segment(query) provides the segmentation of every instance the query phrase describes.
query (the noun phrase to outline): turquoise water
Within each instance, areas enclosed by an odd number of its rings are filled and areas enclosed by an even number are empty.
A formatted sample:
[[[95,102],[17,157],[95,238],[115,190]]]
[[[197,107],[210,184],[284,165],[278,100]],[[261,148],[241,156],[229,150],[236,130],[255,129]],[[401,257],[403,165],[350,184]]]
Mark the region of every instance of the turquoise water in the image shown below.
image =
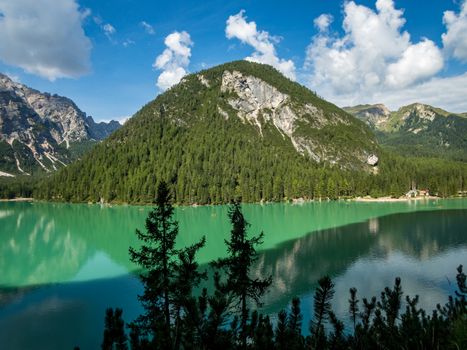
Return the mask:
[[[346,317],[348,290],[352,285],[358,288],[360,297],[377,295],[384,286],[392,284],[395,277],[400,275],[405,290],[411,295],[420,294],[422,305],[431,309],[437,302],[443,302],[454,287],[455,269],[461,263],[467,265],[467,199],[378,203],[340,202],[315,202],[298,205],[286,204],[244,205],[245,216],[252,223],[250,231],[253,235],[264,230],[265,240],[254,273],[260,276],[272,275],[274,281],[262,311],[273,314],[285,307],[293,296],[300,295],[306,322],[311,311],[312,295],[317,279],[324,274],[330,274],[336,282],[335,310],[342,318]],[[131,321],[140,311],[136,298],[142,287],[134,274],[137,268],[128,259],[128,247],[139,245],[133,230],[143,227],[149,207],[84,205],[45,203],[4,203],[0,204],[0,344],[7,349],[64,349],[79,345],[84,349],[94,349],[100,345],[104,311],[107,306],[123,307],[125,320]],[[199,261],[202,265],[225,254],[224,239],[228,237],[229,229],[226,206],[177,207],[176,216],[180,223],[179,246],[187,245],[206,235],[207,245],[200,253]]]

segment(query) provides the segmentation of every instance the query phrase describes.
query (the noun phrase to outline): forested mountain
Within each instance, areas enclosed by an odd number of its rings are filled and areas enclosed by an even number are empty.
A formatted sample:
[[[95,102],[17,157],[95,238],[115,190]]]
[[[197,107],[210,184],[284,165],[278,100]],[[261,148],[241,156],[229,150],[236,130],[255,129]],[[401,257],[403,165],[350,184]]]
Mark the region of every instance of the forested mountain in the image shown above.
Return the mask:
[[[218,66],[186,77],[179,83],[142,108],[120,129],[94,148],[81,159],[45,180],[35,194],[38,198],[73,201],[107,201],[139,203],[152,202],[157,182],[168,180],[177,203],[225,203],[236,197],[241,197],[243,201],[280,200],[301,197],[307,198],[348,196],[359,194],[403,194],[414,180],[446,194],[458,191],[467,175],[464,165],[439,161],[427,162],[400,159],[381,151],[370,129],[363,123],[337,107],[319,98],[308,89],[286,78],[270,66],[244,61],[239,61]]]
[[[467,162],[467,115],[451,113],[444,110],[427,105],[417,103],[402,107],[397,111],[391,112],[383,105],[363,105],[343,108],[348,112],[366,122],[375,132],[380,144],[389,149],[404,155],[413,156],[438,157]]]
[[[96,141],[103,139],[122,125],[115,121],[108,123],[95,123],[92,117],[88,116],[77,107],[72,100],[64,97],[39,92],[24,85],[13,81],[5,75],[0,74],[0,172],[1,176],[27,175],[53,171],[69,163]]]

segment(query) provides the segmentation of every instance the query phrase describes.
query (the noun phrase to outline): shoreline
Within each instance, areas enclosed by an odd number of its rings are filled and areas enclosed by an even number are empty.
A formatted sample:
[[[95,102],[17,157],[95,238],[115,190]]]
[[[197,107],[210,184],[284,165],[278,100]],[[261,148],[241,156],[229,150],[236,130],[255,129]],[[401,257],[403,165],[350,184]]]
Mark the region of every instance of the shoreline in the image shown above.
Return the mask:
[[[379,197],[375,198],[371,197],[358,197],[351,199],[352,201],[361,202],[406,202],[410,201],[431,200],[447,199],[452,198],[464,198],[462,197],[446,197],[428,196],[406,197],[401,197],[397,198],[385,196],[386,197]]]
[[[251,202],[246,202],[242,204],[255,204],[264,205],[278,203],[288,203],[294,205],[300,205],[308,203],[317,202],[345,201],[347,202],[376,203],[399,202],[421,201],[426,200],[460,199],[467,198],[464,196],[451,196],[447,197],[427,196],[407,197],[403,196],[396,198],[388,196],[376,197],[364,196],[366,197],[341,198],[333,200],[327,198],[315,199],[296,198],[285,201],[273,202],[275,201]],[[45,202],[71,204],[81,204],[111,206],[134,206],[136,207],[141,206],[145,207],[154,205],[154,203],[136,203],[114,202],[107,203],[93,202],[69,202],[53,200],[48,201],[46,200],[37,200],[31,197],[18,197],[20,198],[4,199],[0,198],[0,202]],[[173,203],[174,207],[200,207],[207,206],[228,205],[228,203],[220,204],[179,204]]]
[[[31,202],[35,201],[34,198],[22,197],[17,197],[19,198],[5,199],[0,199],[0,202]]]

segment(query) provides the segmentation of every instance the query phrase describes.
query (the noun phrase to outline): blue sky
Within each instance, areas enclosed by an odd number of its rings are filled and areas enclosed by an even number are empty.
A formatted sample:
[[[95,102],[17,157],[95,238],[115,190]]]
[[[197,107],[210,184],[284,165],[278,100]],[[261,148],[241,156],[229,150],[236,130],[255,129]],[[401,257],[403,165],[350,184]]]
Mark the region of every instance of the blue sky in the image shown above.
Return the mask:
[[[455,112],[467,112],[467,1],[411,0],[299,1],[228,1],[59,0],[0,0],[0,70],[31,87],[72,98],[82,110],[99,120],[120,119],[131,115],[186,73],[193,72],[225,62],[245,58],[274,65],[285,74],[340,106],[362,103],[385,103],[392,109],[415,101],[433,104]]]

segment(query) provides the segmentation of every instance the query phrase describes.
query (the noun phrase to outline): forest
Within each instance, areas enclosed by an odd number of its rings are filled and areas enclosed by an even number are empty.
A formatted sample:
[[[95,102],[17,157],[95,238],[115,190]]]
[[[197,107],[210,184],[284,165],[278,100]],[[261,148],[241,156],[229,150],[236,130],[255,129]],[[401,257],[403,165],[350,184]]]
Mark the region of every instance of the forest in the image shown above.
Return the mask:
[[[313,301],[313,317],[309,325],[303,325],[300,298],[293,298],[289,309],[281,311],[274,320],[270,315],[260,314],[257,309],[271,282],[271,277],[261,278],[253,275],[251,268],[257,257],[257,250],[264,237],[263,233],[255,236],[248,233],[249,224],[243,216],[240,203],[236,202],[231,205],[229,216],[231,224],[231,237],[226,242],[228,256],[211,263],[215,288],[211,294],[204,288],[201,293],[196,293],[200,283],[208,278],[206,271],[200,271],[195,255],[205,243],[204,237],[195,245],[175,250],[175,242],[178,232],[178,224],[174,219],[170,191],[163,181],[158,187],[155,209],[146,218],[146,232],[136,231],[143,244],[140,249],[130,248],[130,258],[142,268],[140,276],[145,291],[138,297],[145,311],[131,323],[125,323],[122,309],[107,309],[104,319],[104,329],[101,348],[105,350],[118,349],[288,349],[296,350],[311,349],[467,349],[467,290],[466,277],[461,264],[457,270],[457,289],[444,305],[436,305],[431,313],[418,307],[419,296],[404,296],[401,279],[396,277],[394,286],[384,288],[379,297],[359,299],[356,288],[349,288],[348,311],[347,320],[338,319],[332,308],[334,284],[329,275],[319,279]]]
[[[105,202],[143,204],[151,203],[155,195],[154,184],[165,178],[171,179],[169,185],[174,194],[174,201],[178,204],[221,204],[228,203],[235,198],[240,198],[245,202],[276,201],[287,201],[295,198],[314,199],[328,199],[350,198],[360,196],[393,196],[398,197],[406,193],[414,185],[421,189],[429,189],[431,193],[441,197],[454,196],[460,191],[466,191],[467,173],[467,164],[432,158],[406,158],[388,153],[382,155],[377,174],[356,170],[347,170],[327,165],[319,165],[296,154],[288,154],[281,163],[276,160],[277,155],[272,151],[265,150],[262,157],[257,157],[254,151],[243,157],[238,155],[230,149],[231,145],[224,145],[226,149],[214,151],[200,147],[181,165],[177,156],[166,158],[164,163],[154,162],[163,165],[157,168],[136,166],[121,167],[115,166],[108,172],[95,166],[98,161],[85,163],[90,169],[82,169],[79,174],[89,172],[90,176],[87,180],[79,178],[72,165],[52,178],[47,178],[34,189],[34,197],[39,199],[78,202],[100,202],[102,197]],[[120,155],[112,152],[105,152],[101,155],[109,162],[116,164],[121,162]],[[135,164],[138,158],[135,154]]]

